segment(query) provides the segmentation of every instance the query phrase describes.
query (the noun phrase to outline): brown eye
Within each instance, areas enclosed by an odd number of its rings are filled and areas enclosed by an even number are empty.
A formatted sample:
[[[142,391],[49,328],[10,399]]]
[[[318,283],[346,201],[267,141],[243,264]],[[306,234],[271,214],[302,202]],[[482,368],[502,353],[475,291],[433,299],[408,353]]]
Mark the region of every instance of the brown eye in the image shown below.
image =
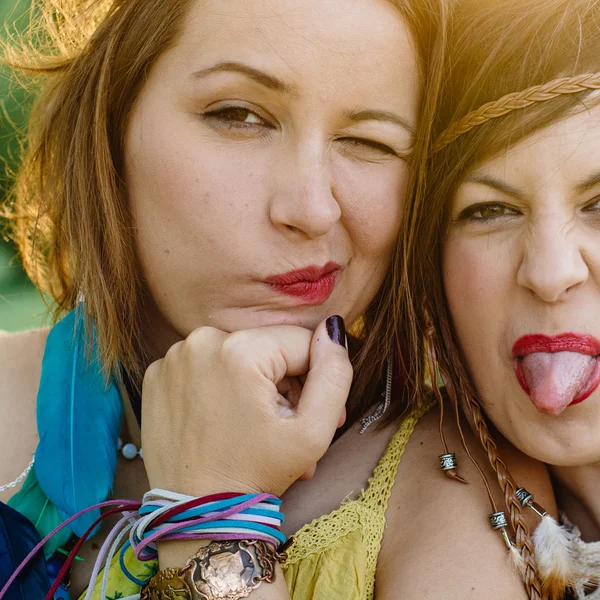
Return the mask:
[[[463,221],[484,222],[491,221],[498,218],[515,216],[519,214],[517,210],[507,205],[495,203],[482,203],[470,206],[463,210],[458,217],[456,221]]]
[[[242,128],[249,128],[260,127],[272,129],[274,127],[263,118],[251,110],[242,106],[228,106],[204,113],[204,117],[222,125],[233,128],[237,127]]]
[[[500,216],[506,214],[506,207],[499,205],[491,205],[479,208],[481,209],[475,213],[474,212],[474,216],[478,216],[483,219],[489,219]]]

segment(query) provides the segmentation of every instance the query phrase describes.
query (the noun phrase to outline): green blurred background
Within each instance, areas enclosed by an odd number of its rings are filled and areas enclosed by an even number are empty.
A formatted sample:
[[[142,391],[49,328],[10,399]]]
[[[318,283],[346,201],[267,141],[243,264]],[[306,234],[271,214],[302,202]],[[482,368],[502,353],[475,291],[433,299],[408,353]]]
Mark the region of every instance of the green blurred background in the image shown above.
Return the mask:
[[[36,290],[20,268],[14,247],[4,240],[0,238],[0,330],[9,331],[17,331],[41,326],[50,322],[44,303]],[[19,155],[19,145],[17,139],[17,132],[25,128],[28,110],[32,100],[32,94],[19,87],[13,79],[9,70],[0,66],[0,203],[4,200],[11,178],[11,174],[18,165]],[[22,29],[26,26],[30,0],[0,0],[0,22],[2,39],[6,40],[6,27],[13,31]],[[0,222],[0,227],[4,228],[4,224]]]

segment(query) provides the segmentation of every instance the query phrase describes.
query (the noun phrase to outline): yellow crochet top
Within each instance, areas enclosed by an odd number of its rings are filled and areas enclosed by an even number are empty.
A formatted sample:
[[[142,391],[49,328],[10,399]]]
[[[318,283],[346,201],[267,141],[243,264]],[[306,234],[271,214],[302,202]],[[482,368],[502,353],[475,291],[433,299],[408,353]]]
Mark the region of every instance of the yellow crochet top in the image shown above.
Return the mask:
[[[288,559],[282,566],[284,574],[292,600],[372,600],[374,596],[376,566],[386,522],[385,516],[387,505],[400,461],[410,437],[418,421],[427,411],[430,405],[424,405],[414,409],[405,417],[368,481],[367,487],[357,499],[345,502],[336,510],[311,522],[303,527],[294,535],[295,541],[288,551]],[[139,594],[140,586],[125,575],[116,556],[109,568],[107,594],[105,598],[100,597],[102,573],[92,595],[92,600],[110,600]],[[156,561],[140,562],[136,560],[130,547],[124,557],[124,565],[131,575],[144,580],[159,570]],[[85,591],[79,599],[84,599]]]

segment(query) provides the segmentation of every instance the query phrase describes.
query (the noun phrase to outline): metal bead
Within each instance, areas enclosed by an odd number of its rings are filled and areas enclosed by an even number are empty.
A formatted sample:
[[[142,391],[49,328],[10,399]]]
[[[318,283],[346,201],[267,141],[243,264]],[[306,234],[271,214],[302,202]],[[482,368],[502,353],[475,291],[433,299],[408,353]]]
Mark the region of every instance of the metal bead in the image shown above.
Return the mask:
[[[439,455],[440,467],[442,471],[447,471],[451,470],[456,469],[458,465],[457,462],[455,453],[449,453],[445,454]]]
[[[547,512],[544,508],[534,501],[534,496],[530,493],[524,488],[520,488],[515,491],[515,494],[521,503],[523,507],[527,507],[533,510],[536,514],[542,518],[546,516]]]
[[[527,506],[533,499],[533,494],[529,493],[525,488],[521,487],[516,490],[515,494],[518,499],[523,507]]]
[[[139,455],[142,460],[144,459],[143,448],[140,448],[139,451]]]
[[[491,527],[495,530],[506,528],[508,525],[508,523],[504,512],[496,512],[489,515],[489,519]]]
[[[138,449],[137,448],[134,444],[130,443],[123,445],[122,451],[122,454],[126,459],[131,460],[135,459],[138,453]]]

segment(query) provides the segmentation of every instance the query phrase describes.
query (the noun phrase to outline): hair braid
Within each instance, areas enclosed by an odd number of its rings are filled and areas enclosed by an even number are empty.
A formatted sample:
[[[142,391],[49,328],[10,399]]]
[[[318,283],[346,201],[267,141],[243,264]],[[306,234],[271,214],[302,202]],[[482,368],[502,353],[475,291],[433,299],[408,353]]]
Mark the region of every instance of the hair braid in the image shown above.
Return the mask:
[[[499,455],[497,446],[492,438],[484,416],[478,403],[472,394],[468,393],[462,380],[460,384],[461,392],[467,403],[482,444],[487,453],[490,464],[496,474],[498,482],[503,492],[506,506],[508,511],[511,524],[515,532],[516,545],[525,563],[524,582],[530,599],[541,600],[541,584],[537,570],[534,548],[530,535],[528,526],[522,514],[522,507],[515,494],[516,486],[508,468]]]
[[[496,100],[487,103],[466,115],[458,121],[450,125],[438,138],[432,148],[432,153],[438,152],[464,134],[492,119],[496,119],[516,110],[521,110],[534,104],[551,100],[562,95],[575,94],[586,91],[592,91],[600,89],[600,73],[592,73],[590,74],[581,74],[574,77],[565,77],[554,80],[542,85],[533,86],[524,90],[510,93]]]

